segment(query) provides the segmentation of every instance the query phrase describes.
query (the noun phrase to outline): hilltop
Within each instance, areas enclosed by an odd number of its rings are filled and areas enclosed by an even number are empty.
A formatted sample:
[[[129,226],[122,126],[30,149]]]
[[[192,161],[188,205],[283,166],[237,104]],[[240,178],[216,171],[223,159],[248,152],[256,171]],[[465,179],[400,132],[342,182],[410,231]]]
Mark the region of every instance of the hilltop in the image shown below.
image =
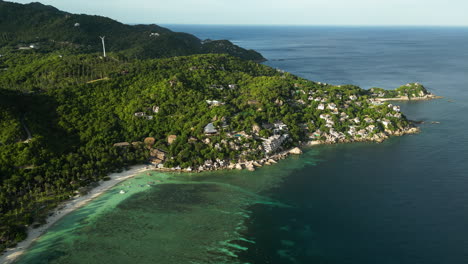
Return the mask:
[[[174,32],[166,28],[155,25],[127,25],[106,17],[80,14],[73,14],[58,10],[54,7],[38,3],[22,4],[0,1],[0,46],[3,50],[10,49],[34,50],[44,53],[60,50],[72,52],[75,54],[101,52],[102,48],[99,36],[106,36],[106,48],[108,52],[121,54],[129,58],[143,59],[148,58],[157,58],[212,53],[224,53],[244,59],[256,61],[264,61],[263,56],[256,51],[243,49],[226,40],[209,40],[203,41],[190,34]]]

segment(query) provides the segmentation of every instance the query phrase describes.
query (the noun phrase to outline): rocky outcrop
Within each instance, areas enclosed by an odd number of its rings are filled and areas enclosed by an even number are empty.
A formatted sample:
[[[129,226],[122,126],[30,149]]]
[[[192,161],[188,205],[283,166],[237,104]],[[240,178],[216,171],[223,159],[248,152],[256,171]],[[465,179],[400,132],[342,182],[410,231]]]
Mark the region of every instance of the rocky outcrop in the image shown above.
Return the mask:
[[[393,130],[386,130],[382,132],[371,135],[363,136],[358,136],[356,135],[350,138],[341,138],[339,139],[334,137],[324,136],[325,140],[313,140],[308,142],[307,145],[330,144],[344,143],[359,142],[372,142],[381,143],[387,139],[391,136],[400,136],[408,134],[415,134],[420,132],[420,128],[410,125],[410,126],[392,131]]]
[[[280,160],[284,159],[289,155],[299,155],[303,153],[299,146],[291,149],[274,154],[268,156],[259,160],[249,160],[251,161],[239,160],[237,162],[230,160],[208,160],[202,165],[197,168],[184,169],[179,167],[173,168],[164,168],[163,164],[155,164],[155,169],[160,171],[171,172],[198,172],[220,170],[224,169],[235,170],[243,170],[254,171],[258,168],[269,165],[274,165]],[[366,136],[360,136],[356,135],[350,138],[336,137],[331,136],[327,137],[323,135],[322,140],[313,140],[308,142],[307,145],[326,144],[346,143],[355,142],[375,142],[379,143],[382,142],[391,136],[401,136],[401,135],[418,133],[421,130],[413,125],[410,125],[406,127],[393,130],[386,130],[382,132],[370,134],[366,134]]]
[[[245,166],[248,171],[255,171],[255,166],[254,168],[253,162],[250,162],[245,165],[247,166]]]
[[[292,149],[287,153],[295,155],[299,155],[303,153],[301,149],[297,147],[296,147]]]
[[[238,164],[235,165],[235,169],[239,170],[243,170],[243,165],[238,163]]]

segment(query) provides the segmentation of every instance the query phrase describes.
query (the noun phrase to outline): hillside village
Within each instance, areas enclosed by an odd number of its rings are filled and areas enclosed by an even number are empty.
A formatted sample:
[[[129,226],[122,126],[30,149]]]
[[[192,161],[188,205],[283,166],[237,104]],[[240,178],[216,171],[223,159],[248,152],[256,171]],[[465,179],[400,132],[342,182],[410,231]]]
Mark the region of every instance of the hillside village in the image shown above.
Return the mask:
[[[47,210],[87,186],[102,179],[111,172],[119,171],[128,166],[145,163],[149,169],[174,172],[198,172],[224,169],[247,170],[252,171],[275,163],[289,155],[302,154],[301,146],[364,141],[380,142],[393,135],[401,135],[418,131],[406,118],[397,105],[384,101],[380,94],[390,91],[368,91],[352,85],[337,86],[303,79],[278,69],[226,55],[196,55],[163,59],[129,61],[112,58],[104,59],[94,55],[38,54],[35,50],[8,52],[0,58],[0,77],[1,93],[5,102],[3,112],[7,118],[0,126],[4,128],[0,134],[3,174],[29,177],[30,181],[15,181],[22,178],[15,177],[0,187],[4,206],[9,213],[2,220],[7,231],[3,237],[4,241],[17,241],[15,234],[25,234],[9,226],[32,224],[28,215],[38,207],[45,208],[34,217],[42,220]],[[31,137],[27,141],[16,135],[24,133],[22,123],[30,130]],[[25,206],[21,209],[23,222],[17,222],[16,208],[22,201]],[[420,88],[409,83],[406,93],[421,95],[420,91],[411,91],[412,87]],[[37,195],[30,193],[30,186],[37,186]],[[53,198],[44,202],[43,197]]]
[[[110,173],[119,172],[133,165],[145,163],[157,170],[180,172],[195,172],[223,169],[252,170],[273,164],[289,155],[301,154],[301,146],[366,141],[381,142],[390,136],[414,133],[418,131],[394,103],[390,104],[388,100],[423,100],[437,98],[418,83],[408,84],[391,91],[378,88],[367,90],[351,85],[334,85],[306,80],[279,69],[256,63],[266,60],[260,53],[239,47],[226,40],[202,40],[190,34],[178,33],[156,25],[126,25],[105,17],[71,14],[37,3],[23,5],[0,0],[2,15],[0,26],[0,118],[0,251],[26,238],[28,226],[44,222],[50,210],[101,180],[107,180]]]
[[[290,154],[299,154],[303,152],[297,147],[305,145],[328,144],[371,141],[381,143],[390,136],[416,133],[420,130],[408,122],[402,114],[399,106],[380,100],[388,94],[393,94],[394,91],[379,90],[373,89],[364,93],[360,90],[353,91],[356,87],[334,86],[318,83],[319,89],[312,89],[304,88],[296,82],[291,99],[286,101],[287,104],[298,105],[313,113],[317,118],[312,118],[305,123],[298,124],[306,138],[298,142],[294,143],[290,136],[288,125],[281,120],[271,123],[253,124],[251,131],[233,131],[223,116],[222,122],[217,125],[213,122],[208,123],[203,127],[204,134],[202,138],[190,137],[188,143],[200,141],[216,150],[228,149],[240,153],[232,159],[225,159],[205,160],[201,165],[183,167],[179,165],[172,167],[165,166],[165,162],[170,158],[165,150],[152,147],[156,139],[150,137],[145,139],[146,145],[150,150],[150,156],[149,160],[155,169],[167,171],[184,171],[188,172],[224,169],[246,169],[252,171],[259,167],[272,164]],[[406,89],[404,94],[401,90],[396,91],[403,96],[410,92],[413,98],[427,98],[431,96],[420,83],[403,85],[414,90]],[[217,100],[206,100],[207,108],[222,106],[228,103]],[[152,120],[153,116],[143,112],[135,112],[135,117]],[[169,135],[166,142],[169,146],[177,140],[178,135]],[[148,107],[152,114],[159,114],[159,106]],[[116,143],[117,147],[128,147],[139,143]],[[211,89],[225,90],[224,85],[210,85]],[[210,139],[215,136],[221,136],[222,140],[213,144]],[[229,89],[236,89],[240,85],[228,84]],[[278,99],[274,104],[281,105],[286,103]],[[357,114],[366,108],[366,114]],[[250,105],[257,105],[257,102],[249,102]],[[256,156],[256,159],[249,159],[248,156]],[[346,88],[351,88],[349,92]]]

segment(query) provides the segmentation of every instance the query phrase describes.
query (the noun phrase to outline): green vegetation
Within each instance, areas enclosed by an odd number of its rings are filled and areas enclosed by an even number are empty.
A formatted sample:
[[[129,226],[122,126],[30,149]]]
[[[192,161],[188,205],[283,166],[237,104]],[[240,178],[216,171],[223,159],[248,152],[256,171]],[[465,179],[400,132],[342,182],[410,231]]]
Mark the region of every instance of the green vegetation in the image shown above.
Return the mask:
[[[300,78],[251,61],[263,59],[259,53],[242,49],[226,41],[201,41],[191,35],[173,32],[157,26],[128,26],[103,17],[70,14],[37,3],[22,5],[0,1],[0,251],[25,238],[27,226],[44,221],[49,211],[62,201],[81,193],[111,172],[119,171],[131,165],[146,162],[164,152],[164,167],[196,168],[209,162],[258,160],[268,154],[265,142],[277,140],[273,135],[281,138],[282,147],[294,146],[311,139],[332,142],[342,142],[358,140],[376,140],[407,128],[410,124],[395,106],[374,100],[376,93],[350,85],[341,86],[325,85]],[[109,55],[105,58],[100,57],[100,41],[96,36],[107,35]],[[385,93],[412,93],[420,86],[415,86],[409,91],[404,87],[394,92],[381,91]],[[20,45],[35,44],[35,48],[18,49]],[[223,54],[192,55],[200,53],[227,53]],[[209,123],[211,130],[204,131]]]
[[[24,237],[25,226],[43,221],[48,211],[59,202],[72,196],[79,190],[103,178],[109,173],[133,164],[148,162],[149,150],[141,142],[147,137],[155,137],[155,147],[167,152],[169,158],[164,166],[196,167],[208,160],[252,160],[264,157],[261,138],[275,134],[274,128],[262,125],[280,121],[287,125],[287,130],[281,132],[290,135],[285,146],[308,140],[309,133],[319,130],[323,133],[340,132],[347,138],[352,138],[347,132],[350,126],[355,126],[357,131],[368,127],[367,122],[354,123],[354,118],[375,120],[375,134],[386,129],[377,119],[388,119],[395,130],[407,126],[407,121],[386,104],[371,106],[369,92],[355,86],[335,86],[318,84],[265,66],[226,55],[198,55],[165,59],[133,60],[117,57],[101,58],[96,55],[66,55],[11,52],[0,58],[0,63],[6,69],[0,73],[1,113],[0,154],[0,240],[4,246],[13,244]],[[211,121],[219,133],[210,136],[204,135],[204,127]],[[336,109],[317,110],[320,104],[337,105]],[[129,147],[113,147],[116,142],[136,142]],[[170,145],[167,140],[168,135],[176,135],[177,139]],[[28,142],[26,128],[31,131],[32,137]],[[207,101],[218,100],[219,105],[210,105]],[[254,131],[256,126],[263,127],[258,131]]]
[[[76,54],[98,52],[102,50],[100,35],[106,37],[106,49],[110,52],[117,52],[131,58],[157,58],[210,53],[225,53],[245,59],[257,61],[264,61],[262,55],[252,50],[246,50],[237,46],[226,40],[203,42],[195,36],[185,33],[177,33],[165,28],[155,25],[126,25],[105,17],[73,14],[61,11],[53,7],[35,3],[23,5],[0,0],[0,47],[13,49],[23,48],[22,52],[33,51],[43,53],[59,50],[63,52],[72,52]],[[33,49],[29,49],[30,45],[34,45]]]
[[[374,88],[370,89],[374,96],[381,98],[392,98],[409,97],[407,98],[423,97],[429,94],[429,93],[423,85],[418,83],[410,83],[405,85],[404,85],[394,90],[387,90],[380,88]]]
[[[416,97],[421,97],[426,95],[429,94],[427,90],[426,90],[424,86],[418,83],[409,83],[411,84],[407,84],[400,87],[395,90],[398,94],[400,96],[408,96],[409,98]]]

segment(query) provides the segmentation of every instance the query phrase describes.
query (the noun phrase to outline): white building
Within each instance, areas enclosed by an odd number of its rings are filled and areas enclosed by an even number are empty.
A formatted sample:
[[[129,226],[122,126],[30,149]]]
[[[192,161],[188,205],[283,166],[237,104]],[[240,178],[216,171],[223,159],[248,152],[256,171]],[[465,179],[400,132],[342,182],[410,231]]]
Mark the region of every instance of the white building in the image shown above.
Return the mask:
[[[388,125],[392,124],[390,123],[392,122],[386,119],[383,119],[381,122],[387,129]]]
[[[266,154],[271,153],[277,150],[288,137],[287,133],[283,135],[276,135],[272,136],[267,139],[264,139],[263,143],[262,144],[264,148]]]
[[[219,106],[224,104],[225,103],[215,100],[206,100],[207,103],[212,106]]]

